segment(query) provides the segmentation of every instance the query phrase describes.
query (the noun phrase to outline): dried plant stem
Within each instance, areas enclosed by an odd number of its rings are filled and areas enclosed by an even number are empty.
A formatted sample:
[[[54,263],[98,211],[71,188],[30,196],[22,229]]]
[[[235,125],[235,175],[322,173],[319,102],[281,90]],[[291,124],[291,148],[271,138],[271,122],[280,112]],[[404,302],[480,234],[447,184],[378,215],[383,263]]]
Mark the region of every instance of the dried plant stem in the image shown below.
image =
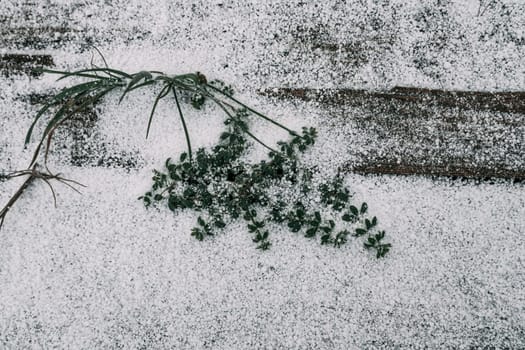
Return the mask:
[[[19,198],[25,190],[35,178],[34,176],[30,175],[18,189],[8,202],[2,209],[0,212],[0,228],[1,228],[5,220],[5,218],[8,212],[14,204]],[[11,178],[8,175],[7,178]]]
[[[1,229],[8,212],[29,186],[34,180],[39,179],[45,182],[49,187],[52,194],[55,207],[56,207],[57,203],[56,193],[50,181],[51,180],[56,180],[61,183],[80,193],[78,189],[73,186],[72,184],[83,187],[85,187],[85,185],[73,180],[61,177],[60,174],[54,174],[50,172],[46,164],[45,166],[46,172],[38,170],[38,163],[34,163],[30,168],[23,170],[13,172],[4,176],[5,179],[10,179],[22,176],[27,176],[26,180],[22,184],[12,196],[4,207],[0,210],[0,229]]]

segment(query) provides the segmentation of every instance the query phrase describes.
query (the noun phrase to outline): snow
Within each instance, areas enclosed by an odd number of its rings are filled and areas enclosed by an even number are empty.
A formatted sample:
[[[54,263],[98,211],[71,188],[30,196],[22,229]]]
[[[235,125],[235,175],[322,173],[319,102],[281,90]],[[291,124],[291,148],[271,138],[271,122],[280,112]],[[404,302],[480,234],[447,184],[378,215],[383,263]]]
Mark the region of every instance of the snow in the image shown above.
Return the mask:
[[[70,135],[59,135],[50,160],[51,168],[87,186],[80,195],[57,183],[58,208],[54,208],[50,192],[43,182],[32,185],[10,211],[0,233],[0,348],[119,348],[308,349],[525,347],[525,277],[524,273],[525,185],[501,181],[494,183],[413,177],[346,175],[345,180],[358,202],[366,201],[394,249],[380,261],[364,250],[360,241],[351,239],[342,249],[326,247],[276,226],[271,229],[272,248],[267,253],[257,250],[242,222],[235,222],[221,235],[199,242],[189,235],[198,214],[188,211],[174,214],[165,207],[146,209],[137,198],[151,186],[151,171],[186,148],[182,130],[172,102],[161,102],[148,140],[144,133],[154,93],[134,93],[119,105],[115,96],[105,99],[85,147],[105,143],[106,153],[137,161],[128,170],[117,166],[71,166]],[[392,1],[398,12],[369,1],[369,6],[391,21],[376,31],[392,31],[400,36],[386,53],[373,44],[365,66],[339,71],[323,54],[317,59],[295,48],[290,28],[300,25],[328,27],[326,33],[337,33],[339,42],[371,33],[371,29],[355,29],[352,23],[373,23],[359,0],[338,8],[335,3],[290,5],[285,2],[221,2],[117,1],[97,7],[93,1],[51,1],[50,4],[71,4],[75,26],[108,31],[108,42],[98,45],[112,66],[132,71],[147,69],[176,73],[200,70],[209,77],[223,79],[237,88],[239,98],[293,128],[316,126],[320,134],[314,150],[306,157],[330,176],[343,164],[356,138],[342,118],[330,119],[331,112],[312,103],[274,101],[255,94],[262,87],[290,86],[382,88],[397,85],[489,90],[523,89],[525,83],[524,45],[515,45],[503,36],[520,27],[523,15],[500,19],[495,9],[478,18],[475,1],[451,3],[446,21],[436,23],[452,31],[435,67],[414,68],[411,51],[419,41],[429,40],[430,33],[416,35],[410,21],[422,7],[417,1]],[[37,109],[20,99],[32,91],[48,91],[63,85],[47,74],[40,79],[0,78],[0,170],[22,169],[29,161],[35,142],[24,152],[23,139]],[[215,142],[224,116],[209,106],[203,112],[186,111],[194,146],[210,146]],[[79,52],[75,44],[50,51],[58,68],[72,69],[89,65],[91,52]],[[485,42],[474,38],[501,19],[510,26],[497,36]],[[256,134],[269,141],[284,137],[263,122],[254,119]],[[12,194],[19,182],[0,182],[0,206]],[[143,40],[127,40],[131,29],[148,33]],[[10,2],[0,14],[17,13],[16,2]],[[433,48],[419,48],[418,56],[431,57]],[[47,12],[43,5],[35,10],[35,16]],[[261,157],[265,151],[257,149],[253,157]],[[507,2],[521,7],[522,2]],[[281,56],[288,49],[291,56]]]

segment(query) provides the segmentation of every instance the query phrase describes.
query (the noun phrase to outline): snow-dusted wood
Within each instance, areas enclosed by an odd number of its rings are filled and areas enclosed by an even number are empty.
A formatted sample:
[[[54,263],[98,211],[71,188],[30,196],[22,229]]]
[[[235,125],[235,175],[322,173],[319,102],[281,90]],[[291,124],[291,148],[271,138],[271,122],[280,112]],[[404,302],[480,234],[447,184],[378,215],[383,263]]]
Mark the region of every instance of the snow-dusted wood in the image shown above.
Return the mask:
[[[280,98],[318,102],[329,108],[346,110],[344,117],[359,136],[356,143],[349,150],[349,155],[355,160],[347,165],[346,170],[364,173],[411,175],[432,175],[458,177],[525,179],[525,92],[515,92],[448,91],[435,89],[397,87],[386,91],[377,91],[346,89],[306,89],[284,88],[263,90],[263,94]],[[335,112],[336,117],[342,113]]]

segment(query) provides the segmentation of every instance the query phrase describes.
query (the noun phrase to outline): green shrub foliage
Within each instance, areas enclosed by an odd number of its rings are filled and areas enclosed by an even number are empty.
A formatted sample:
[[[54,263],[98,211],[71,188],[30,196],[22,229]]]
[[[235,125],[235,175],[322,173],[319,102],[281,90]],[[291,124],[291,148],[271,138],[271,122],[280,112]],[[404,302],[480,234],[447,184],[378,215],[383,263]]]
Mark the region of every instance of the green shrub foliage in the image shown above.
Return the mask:
[[[343,177],[339,176],[315,186],[313,170],[301,163],[301,155],[314,145],[317,135],[315,128],[303,128],[301,135],[290,131],[290,140],[278,142],[276,149],[271,149],[266,159],[254,164],[246,160],[254,137],[249,128],[250,112],[245,108],[234,108],[224,123],[225,128],[216,145],[210,150],[199,148],[191,159],[185,151],[177,160],[167,158],[163,170],[154,170],[152,189],[140,198],[147,207],[164,202],[173,212],[190,209],[201,213],[190,234],[200,241],[221,231],[233,220],[243,219],[258,249],[267,250],[271,245],[270,237],[271,223],[284,225],[291,231],[312,239],[318,239],[321,244],[339,247],[348,242],[348,236],[365,237],[364,246],[368,249],[374,250],[377,257],[384,257],[392,245],[383,241],[386,232],[377,230],[377,217],[368,217],[368,205],[364,202],[358,207],[352,204],[350,190],[343,185]],[[191,98],[194,107],[201,109],[204,100]],[[194,100],[201,101],[195,106]]]

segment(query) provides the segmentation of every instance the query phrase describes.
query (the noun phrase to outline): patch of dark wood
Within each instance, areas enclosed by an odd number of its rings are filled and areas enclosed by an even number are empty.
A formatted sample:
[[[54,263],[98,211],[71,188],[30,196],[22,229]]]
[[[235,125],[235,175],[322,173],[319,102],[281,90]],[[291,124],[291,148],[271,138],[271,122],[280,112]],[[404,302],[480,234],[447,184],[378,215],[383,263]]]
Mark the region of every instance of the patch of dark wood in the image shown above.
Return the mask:
[[[430,107],[436,105],[454,108],[481,110],[487,110],[511,113],[525,113],[525,92],[521,91],[513,92],[490,92],[468,91],[453,91],[406,87],[396,87],[387,91],[376,91],[349,89],[305,89],[289,88],[267,89],[260,92],[264,95],[282,98],[297,98],[306,101],[315,101],[323,103],[339,105],[362,106],[366,105],[369,101],[375,99],[415,103],[423,103]]]
[[[140,158],[139,152],[132,152],[121,150],[110,150],[109,144],[96,128],[96,124],[99,118],[98,114],[92,110],[86,110],[76,114],[62,125],[55,137],[55,148],[57,152],[64,152],[65,150],[71,164],[75,166],[92,167],[112,167],[123,168],[128,170],[137,168],[142,162]]]
[[[374,91],[343,89],[296,89],[284,88],[263,90],[261,94],[281,98],[317,102],[329,109],[332,116],[326,123],[336,125],[336,130],[353,143],[349,147],[346,170],[370,174],[422,175],[482,179],[493,178],[514,179],[521,182],[525,177],[525,92],[500,92],[452,91],[399,87],[388,91]]]
[[[138,151],[132,152],[125,150],[110,150],[108,143],[97,129],[96,125],[99,118],[96,109],[89,108],[75,114],[64,122],[54,135],[53,152],[59,154],[67,159],[71,165],[89,167],[106,167],[123,168],[129,170],[138,168],[143,162]],[[41,106],[55,94],[51,92],[44,92],[42,93],[33,93],[19,96],[19,100],[32,105]]]
[[[21,100],[22,101],[28,103],[32,105],[41,105],[45,103],[51,99],[53,95],[50,93],[30,93],[26,95],[22,95],[17,98]]]
[[[2,27],[0,24],[0,45],[15,50],[23,50],[32,49],[36,50],[53,49],[57,49],[67,47],[74,47],[76,51],[80,52],[93,50],[93,46],[101,45],[99,43],[108,43],[108,38],[117,37],[125,43],[130,43],[150,37],[151,31],[142,31],[135,28],[128,29],[118,28],[111,28],[110,30],[100,31],[96,28],[90,28],[74,29],[67,26],[62,27],[48,26],[35,27],[31,26],[23,27]]]
[[[83,133],[78,131],[73,134],[73,142],[66,147],[70,149],[70,164],[75,166],[88,167],[99,167],[122,168],[129,170],[138,168],[143,162],[138,152],[133,153],[126,151],[110,151],[108,146],[99,133]]]
[[[461,178],[470,179],[489,180],[494,178],[509,179],[517,182],[521,182],[525,181],[525,171],[502,168],[480,167],[471,167],[459,165],[423,165],[386,162],[385,163],[377,162],[373,164],[346,165],[343,170],[361,174],[371,174],[408,175],[441,176],[448,177],[454,179]]]
[[[45,67],[54,67],[54,62],[52,56],[43,54],[34,55],[24,54],[4,54],[0,56],[0,71],[4,76],[8,76],[22,74],[27,74],[31,76],[38,76],[42,73],[35,69]]]
[[[72,42],[89,43],[93,41],[80,31],[65,27],[42,26],[42,27],[8,27],[0,28],[0,44],[11,49],[16,49],[20,50],[29,48],[39,50],[49,48],[60,48],[72,43]]]

